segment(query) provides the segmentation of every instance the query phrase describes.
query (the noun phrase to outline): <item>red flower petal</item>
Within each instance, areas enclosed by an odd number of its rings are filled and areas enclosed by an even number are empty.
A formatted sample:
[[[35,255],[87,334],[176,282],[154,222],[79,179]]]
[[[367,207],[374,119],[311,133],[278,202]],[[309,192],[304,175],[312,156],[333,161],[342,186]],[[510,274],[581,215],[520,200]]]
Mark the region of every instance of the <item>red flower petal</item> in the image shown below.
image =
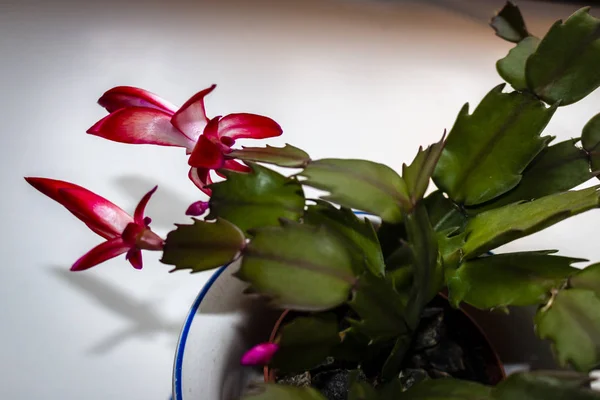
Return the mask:
[[[80,271],[88,269],[107,260],[118,256],[128,251],[130,247],[124,243],[121,238],[115,238],[102,243],[91,250],[76,261],[71,268],[71,271]]]
[[[196,168],[192,167],[189,172],[188,176],[197,187],[202,191],[209,196],[212,194],[211,190],[205,186],[213,184],[209,174],[210,170],[206,168]]]
[[[191,216],[199,216],[205,213],[206,211],[209,207],[209,203],[205,201],[199,201],[192,203],[187,209],[185,213],[186,215]]]
[[[240,138],[247,138],[260,139],[280,136],[282,133],[282,127],[273,120],[267,117],[253,114],[240,113],[238,114],[231,114],[227,115],[220,120],[218,129],[220,138],[226,137],[234,140]]]
[[[124,242],[131,247],[136,246],[136,242],[140,234],[146,229],[145,226],[138,224],[134,222],[130,222],[123,231],[121,235]]]
[[[223,178],[228,178],[221,171],[225,169],[240,172],[246,173],[251,172],[251,168],[237,161],[232,159],[227,159],[229,160],[226,160],[223,166],[220,170],[215,171],[217,175]]]
[[[126,258],[135,269],[142,269],[143,265],[142,254],[141,250],[140,250],[136,248],[131,248],[127,253]]]
[[[185,134],[194,141],[201,135],[208,121],[206,114],[204,102],[204,98],[215,89],[216,85],[213,85],[199,92],[190,98],[173,116],[171,121],[174,126]]]
[[[24,179],[31,185],[39,191],[49,197],[58,202],[60,202],[59,195],[59,189],[85,189],[80,186],[64,181],[51,179],[47,178],[33,177],[25,177]]]
[[[244,354],[241,359],[241,364],[245,366],[264,365],[268,364],[276,352],[278,351],[279,347],[276,343],[262,343],[255,346]]]
[[[61,204],[94,231],[94,232],[107,239],[119,237],[129,222],[133,222],[133,218],[120,208],[106,199],[82,187],[68,182],[44,178],[38,178],[30,177],[25,178],[31,185],[44,194]]]
[[[60,203],[66,207],[89,226],[103,232],[110,232],[112,237],[122,236],[121,234],[129,224],[133,223],[133,218],[118,206],[111,202],[85,189],[70,188],[68,189],[59,189],[59,195]]]
[[[222,169],[225,169],[240,172],[244,172],[246,173],[251,172],[251,168],[237,161],[232,159],[229,159],[224,162]]]
[[[134,214],[134,219],[135,223],[144,226],[148,225],[145,222],[144,217],[145,209],[148,202],[157,189],[158,186],[156,186],[144,195],[136,207]]]
[[[147,107],[162,110],[172,115],[177,109],[173,104],[161,98],[155,94],[139,88],[127,86],[118,86],[109,90],[102,95],[98,101],[98,104],[105,108],[110,113],[119,109],[127,107]]]
[[[115,111],[99,121],[86,132],[116,142],[135,144],[152,144],[166,146],[174,146],[188,148],[192,149],[195,143],[174,127],[170,123],[171,115],[161,110],[142,107],[129,107]]]
[[[201,135],[188,160],[188,164],[193,167],[197,167],[213,169],[221,168],[225,164],[225,159],[222,148],[221,146],[205,136],[206,135]],[[212,119],[209,125],[213,123]]]
[[[215,141],[219,141],[219,125],[218,123],[221,118],[221,116],[216,116],[208,121],[207,124],[202,133],[202,135],[210,139]]]
[[[141,233],[136,239],[136,247],[140,249],[147,250],[159,251],[163,250],[165,242],[162,238],[155,233],[149,228],[145,228]]]

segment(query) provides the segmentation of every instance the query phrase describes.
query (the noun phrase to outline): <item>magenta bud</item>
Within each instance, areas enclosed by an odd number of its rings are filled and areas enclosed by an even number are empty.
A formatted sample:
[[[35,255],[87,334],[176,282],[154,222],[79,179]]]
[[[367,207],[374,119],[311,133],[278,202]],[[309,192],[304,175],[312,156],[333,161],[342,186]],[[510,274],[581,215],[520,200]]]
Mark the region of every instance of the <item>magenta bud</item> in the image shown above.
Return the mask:
[[[205,213],[205,212],[209,207],[209,203],[204,201],[198,201],[191,204],[186,211],[185,214],[191,216],[199,216]]]
[[[241,364],[246,366],[265,365],[269,363],[271,359],[278,350],[280,346],[274,343],[262,343],[255,346],[248,351],[242,356],[241,360]]]

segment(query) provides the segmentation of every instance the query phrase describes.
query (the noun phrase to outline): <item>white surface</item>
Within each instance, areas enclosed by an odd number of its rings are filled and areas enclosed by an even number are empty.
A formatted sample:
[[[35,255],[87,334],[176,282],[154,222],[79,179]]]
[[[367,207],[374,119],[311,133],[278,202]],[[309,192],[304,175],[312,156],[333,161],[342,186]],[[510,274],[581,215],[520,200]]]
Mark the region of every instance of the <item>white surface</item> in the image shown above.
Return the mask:
[[[347,1],[337,0],[148,2],[128,1],[3,1],[0,5],[0,108],[2,112],[1,175],[2,267],[0,271],[0,399],[164,400],[170,394],[172,360],[179,327],[192,301],[209,274],[166,273],[168,268],[158,263],[156,254],[145,254],[145,269],[138,273],[120,258],[83,274],[68,274],[68,265],[100,240],[67,212],[26,185],[23,175],[38,175],[68,180],[84,185],[131,211],[142,194],[158,182],[159,190],[148,207],[156,230],[164,235],[173,221],[185,221],[185,206],[201,197],[187,178],[186,160],[182,150],[117,144],[86,135],[84,131],[105,113],[94,101],[107,89],[118,84],[147,88],[178,104],[214,82],[220,85],[207,102],[210,115],[241,111],[264,113],[276,119],[285,128],[285,136],[270,144],[289,142],[307,150],[314,158],[328,156],[369,158],[397,168],[413,157],[418,145],[438,140],[444,128],[451,128],[459,108],[468,100],[473,108],[489,89],[501,82],[493,67],[511,46],[494,36],[486,22],[503,1]],[[589,213],[510,246],[510,250],[558,248],[565,254],[600,260],[594,229],[600,221],[600,213]],[[547,132],[563,139],[578,135],[585,121],[598,111],[598,93],[586,100],[558,111]],[[542,35],[554,19],[568,15],[577,7],[521,1],[532,31]]]

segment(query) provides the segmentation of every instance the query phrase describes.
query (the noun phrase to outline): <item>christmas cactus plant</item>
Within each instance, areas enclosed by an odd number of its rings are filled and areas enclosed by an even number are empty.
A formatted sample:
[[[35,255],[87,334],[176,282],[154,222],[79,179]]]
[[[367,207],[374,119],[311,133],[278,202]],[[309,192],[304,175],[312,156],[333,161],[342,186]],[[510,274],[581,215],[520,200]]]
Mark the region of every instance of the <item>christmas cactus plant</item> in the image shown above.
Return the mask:
[[[577,138],[554,144],[552,136],[541,134],[556,111],[583,98],[600,86],[600,22],[585,8],[552,26],[542,39],[529,34],[518,8],[509,2],[490,22],[498,36],[516,45],[495,67],[507,83],[494,87],[471,112],[467,103],[460,111],[452,129],[438,142],[418,150],[413,160],[398,172],[376,162],[352,159],[314,159],[297,147],[235,147],[236,139],[264,139],[281,135],[283,129],[270,118],[243,112],[208,118],[203,100],[216,86],[201,91],[179,108],[151,93],[133,87],[117,87],[106,92],[98,102],[110,113],[90,128],[87,133],[118,142],[183,147],[186,151],[191,181],[211,199],[191,204],[186,213],[195,217],[189,224],[179,225],[163,239],[153,232],[143,210],[156,188],[144,195],[132,216],[104,198],[74,184],[46,178],[26,178],[30,184],[65,207],[105,240],[75,262],[71,270],[82,271],[123,253],[134,268],[142,268],[142,250],[163,252],[161,261],[176,270],[206,271],[238,260],[236,277],[248,283],[248,292],[268,298],[270,306],[291,312],[272,340],[252,347],[240,361],[246,365],[269,365],[272,380],[249,389],[247,400],[316,400],[346,398],[354,400],[523,399],[600,399],[600,394],[589,390],[588,372],[600,363],[600,263],[577,268],[572,265],[586,260],[556,255],[554,250],[540,249],[515,253],[492,253],[493,249],[600,206],[600,185],[573,190],[600,175],[600,114],[591,118]],[[449,308],[467,304],[479,309],[508,311],[508,307],[539,306],[533,322],[539,338],[551,340],[559,363],[577,371],[517,373],[494,386],[463,374],[464,366],[442,368],[430,359],[441,342],[437,331],[423,343],[423,327],[440,319],[432,303],[441,299]],[[333,366],[346,368],[342,395],[319,389],[315,374]],[[312,187],[328,193],[320,198],[306,198],[302,187]],[[414,367],[414,357],[420,345],[430,362]],[[223,179],[213,184],[212,170]],[[356,210],[378,218],[374,223]],[[451,358],[452,350],[434,357]]]

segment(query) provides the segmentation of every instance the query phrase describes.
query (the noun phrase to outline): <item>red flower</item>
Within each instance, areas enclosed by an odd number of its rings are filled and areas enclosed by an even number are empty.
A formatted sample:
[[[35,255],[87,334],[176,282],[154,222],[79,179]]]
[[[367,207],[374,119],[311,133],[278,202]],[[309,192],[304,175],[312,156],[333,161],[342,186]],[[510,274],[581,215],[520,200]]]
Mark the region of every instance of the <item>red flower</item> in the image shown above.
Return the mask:
[[[145,208],[156,187],[143,196],[136,208],[133,217],[111,202],[82,187],[63,181],[44,178],[36,178],[30,177],[25,180],[38,190],[61,204],[96,233],[107,240],[95,247],[76,261],[70,270],[77,271],[85,270],[114,257],[126,253],[126,257],[134,268],[142,269],[142,257],[141,250],[159,250],[163,248],[164,241],[148,227],[152,219],[144,216]]]
[[[230,114],[223,117],[208,118],[205,111],[204,99],[217,85],[213,85],[193,96],[179,109],[154,94],[141,89],[123,86],[114,88],[106,92],[97,102],[111,113],[86,131],[91,134],[122,143],[147,144],[182,147],[190,154],[189,163],[191,167],[189,177],[201,190],[210,195],[210,190],[206,186],[211,183],[210,170],[222,168],[237,171],[248,172],[250,168],[226,157],[237,139],[242,138],[262,139],[281,135],[282,129],[276,122],[267,117],[246,113]]]

